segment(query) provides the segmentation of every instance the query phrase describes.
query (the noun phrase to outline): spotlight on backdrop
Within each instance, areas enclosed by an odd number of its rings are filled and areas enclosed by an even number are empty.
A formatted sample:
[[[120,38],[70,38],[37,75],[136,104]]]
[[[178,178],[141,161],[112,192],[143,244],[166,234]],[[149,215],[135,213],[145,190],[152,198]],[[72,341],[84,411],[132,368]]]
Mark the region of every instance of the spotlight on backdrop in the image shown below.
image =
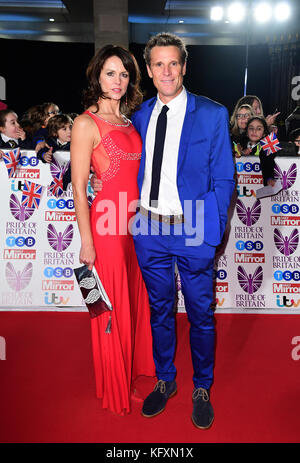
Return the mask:
[[[228,18],[230,21],[231,22],[238,22],[242,21],[245,17],[246,11],[245,7],[240,3],[238,2],[236,2],[229,5],[228,10]]]
[[[210,16],[211,20],[215,21],[219,21],[222,20],[224,12],[222,7],[218,6],[215,6],[211,8],[211,14]]]
[[[290,17],[291,11],[290,5],[286,3],[283,2],[278,4],[275,7],[275,16],[276,20],[281,21],[287,20]]]
[[[270,20],[272,16],[272,9],[271,5],[265,2],[261,2],[263,3],[259,3],[254,9],[254,16],[256,20],[256,21],[261,23],[266,22]]]

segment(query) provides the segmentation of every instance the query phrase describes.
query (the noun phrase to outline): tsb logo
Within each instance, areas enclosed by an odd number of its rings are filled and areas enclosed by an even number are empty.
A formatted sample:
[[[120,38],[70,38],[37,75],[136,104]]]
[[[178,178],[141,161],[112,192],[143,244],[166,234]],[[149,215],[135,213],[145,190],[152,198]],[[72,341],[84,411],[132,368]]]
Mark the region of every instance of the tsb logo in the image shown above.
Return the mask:
[[[254,250],[259,251],[263,249],[263,243],[260,241],[251,242],[253,241],[245,241],[247,242],[241,241],[241,240],[236,242],[236,248],[239,250],[245,250],[249,251]]]
[[[252,164],[251,162],[244,162],[246,163],[241,162],[237,162],[236,164],[236,168],[237,172],[244,172],[242,171],[249,172],[256,172],[256,173],[261,171],[260,165],[261,164],[257,162]]]
[[[8,236],[6,239],[6,245],[10,247],[18,246],[19,247],[24,247],[22,246],[30,247],[34,246],[35,242],[36,242],[35,238],[31,237],[26,237],[26,238],[22,236],[15,237],[13,236]]]
[[[227,272],[225,270],[221,269],[219,270],[214,270],[214,276],[213,274],[214,279],[224,280],[227,276]]]
[[[297,214],[299,210],[299,206],[295,204],[290,204],[292,205],[286,204],[274,204],[272,207],[272,212],[276,214],[282,213],[285,214],[291,213],[293,214]]]
[[[29,158],[25,156],[21,157],[20,158],[19,163],[23,166],[29,166],[27,165],[33,166],[37,166],[39,162],[39,159],[35,157],[31,157]]]
[[[61,199],[57,200],[53,198],[50,198],[47,203],[47,207],[50,209],[56,209],[54,208],[63,209],[65,208],[70,209],[74,209],[74,203],[73,199],[69,199],[67,200]]]
[[[292,280],[296,281],[300,281],[300,271],[293,271],[295,272],[287,271],[283,271],[285,272],[279,271],[275,271],[274,274],[274,278],[278,281],[284,280],[287,281],[292,281]]]
[[[73,269],[69,267],[64,268],[58,267],[55,268],[51,267],[46,267],[44,270],[44,276],[48,278],[55,277],[55,278],[59,278],[63,277],[68,278],[72,277],[73,273]]]

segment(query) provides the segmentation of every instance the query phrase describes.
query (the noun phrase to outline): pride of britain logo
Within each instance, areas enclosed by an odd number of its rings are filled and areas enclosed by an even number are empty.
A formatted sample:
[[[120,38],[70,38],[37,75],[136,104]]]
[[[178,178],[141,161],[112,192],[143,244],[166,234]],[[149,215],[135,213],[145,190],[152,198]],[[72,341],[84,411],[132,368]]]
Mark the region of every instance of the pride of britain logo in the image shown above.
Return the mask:
[[[68,248],[72,241],[73,237],[73,225],[68,225],[63,232],[57,231],[54,225],[50,224],[49,223],[47,230],[47,235],[48,241],[50,245],[54,250],[58,252],[62,252],[66,250]]]
[[[256,292],[258,291],[258,290],[261,286],[263,279],[263,270],[261,266],[258,266],[255,270],[253,274],[248,274],[242,266],[238,266],[237,273],[238,281],[243,291],[251,295]]]
[[[283,190],[286,190],[292,186],[295,182],[297,175],[297,168],[296,163],[292,163],[288,170],[282,170],[275,162],[274,173],[274,178],[280,180],[282,185]]]
[[[44,188],[42,185],[36,184],[29,181],[24,181],[24,185],[23,187],[21,201],[19,201],[18,197],[14,193],[10,195],[10,199],[9,204],[10,210],[13,217],[21,222],[28,220],[39,206],[43,192]]]
[[[276,247],[279,251],[282,254],[287,257],[294,253],[296,251],[299,241],[299,234],[298,229],[294,228],[290,235],[286,235],[284,236],[279,229],[275,228],[274,231],[274,242]]]
[[[244,225],[249,226],[249,227],[253,225],[259,220],[261,212],[261,203],[259,199],[255,200],[255,201],[252,206],[253,207],[245,206],[245,204],[239,199],[237,199],[236,204],[236,209],[238,217]]]
[[[33,267],[32,263],[26,264],[22,271],[16,270],[12,264],[9,261],[6,265],[5,274],[7,282],[11,289],[17,292],[21,291],[27,287],[31,280],[32,275]]]

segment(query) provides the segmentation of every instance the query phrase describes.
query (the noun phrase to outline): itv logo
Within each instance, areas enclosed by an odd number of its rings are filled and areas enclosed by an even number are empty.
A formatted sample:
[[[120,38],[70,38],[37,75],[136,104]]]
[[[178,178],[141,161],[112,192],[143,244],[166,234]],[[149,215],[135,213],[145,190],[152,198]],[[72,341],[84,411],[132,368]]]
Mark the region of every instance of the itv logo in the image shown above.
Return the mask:
[[[281,297],[282,296],[278,295],[276,297],[276,305],[279,307],[296,308],[298,307],[300,303],[300,299],[290,299],[286,296],[285,295]]]

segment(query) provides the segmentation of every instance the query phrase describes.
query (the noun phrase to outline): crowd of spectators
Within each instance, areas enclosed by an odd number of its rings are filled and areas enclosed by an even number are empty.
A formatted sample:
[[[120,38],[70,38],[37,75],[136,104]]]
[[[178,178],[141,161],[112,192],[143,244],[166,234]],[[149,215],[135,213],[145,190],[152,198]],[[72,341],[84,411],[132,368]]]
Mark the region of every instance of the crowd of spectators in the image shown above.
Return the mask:
[[[70,151],[71,130],[73,122],[78,113],[63,114],[56,103],[50,102],[46,102],[41,104],[30,107],[20,119],[14,110],[9,108],[4,103],[0,112],[0,158],[2,157],[1,153],[1,149],[9,149],[18,147],[29,150],[35,150],[39,159],[43,162],[51,162],[53,153],[58,150]]]
[[[74,119],[79,114],[75,113],[63,114],[55,102],[46,102],[31,107],[25,112],[20,120],[16,112],[1,101],[0,112],[0,158],[2,157],[1,150],[18,147],[25,149],[35,150],[39,159],[43,162],[51,162],[53,153],[58,150],[70,151],[71,131]],[[247,95],[240,98],[237,102],[230,118],[230,131],[234,156],[239,157],[251,154],[262,155],[259,145],[259,139],[255,144],[250,139],[250,131],[253,139],[254,132],[253,123],[265,129],[261,133],[263,138],[268,134],[275,133],[284,149],[276,154],[300,155],[300,106],[298,105],[286,119],[284,127],[284,136],[281,141],[282,130],[278,131],[276,119],[281,112],[276,110],[273,114],[264,116],[263,106],[259,97],[255,95]]]

